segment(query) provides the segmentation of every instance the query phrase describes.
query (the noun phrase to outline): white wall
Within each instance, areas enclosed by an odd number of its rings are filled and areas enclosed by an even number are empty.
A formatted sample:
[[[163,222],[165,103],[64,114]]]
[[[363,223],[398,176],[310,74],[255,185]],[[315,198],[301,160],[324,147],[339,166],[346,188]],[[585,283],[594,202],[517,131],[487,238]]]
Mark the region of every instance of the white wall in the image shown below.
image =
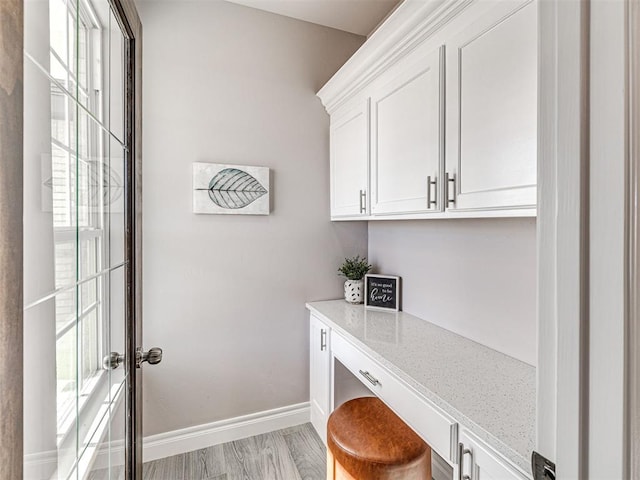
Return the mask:
[[[471,220],[450,220],[369,222],[369,258],[377,272],[402,276],[402,304],[405,311],[528,363],[536,366],[536,230],[535,219],[475,219]]]
[[[144,369],[144,435],[149,435],[302,402],[308,401],[308,325],[304,301],[340,297],[343,285],[335,270],[344,256],[367,253],[367,224],[332,224],[329,220],[328,117],[315,93],[361,44],[364,38],[220,1],[180,2],[140,2],[139,8],[144,30],[144,188],[144,335],[146,347],[161,346],[166,354],[162,364]],[[265,166],[272,168],[272,212],[270,216],[192,215],[191,164],[202,161]]]

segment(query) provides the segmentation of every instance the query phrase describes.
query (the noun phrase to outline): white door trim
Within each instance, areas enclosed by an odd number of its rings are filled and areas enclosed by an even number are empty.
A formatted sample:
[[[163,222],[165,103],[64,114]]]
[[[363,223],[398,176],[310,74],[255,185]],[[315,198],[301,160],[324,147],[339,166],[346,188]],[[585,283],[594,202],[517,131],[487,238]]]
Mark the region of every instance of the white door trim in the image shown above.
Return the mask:
[[[538,223],[538,321],[537,450],[558,465],[558,478],[585,478],[587,430],[587,349],[589,281],[588,236],[589,195],[588,184],[589,149],[588,134],[589,109],[588,68],[589,2],[540,1],[539,6],[539,56]]]
[[[625,433],[625,478],[634,479],[640,478],[640,211],[638,204],[640,197],[640,0],[626,0],[627,28],[627,103],[628,107],[626,122],[627,161],[626,208],[626,237],[627,271],[625,276],[626,320],[626,332],[627,344],[626,361],[627,399],[624,424],[628,427]]]

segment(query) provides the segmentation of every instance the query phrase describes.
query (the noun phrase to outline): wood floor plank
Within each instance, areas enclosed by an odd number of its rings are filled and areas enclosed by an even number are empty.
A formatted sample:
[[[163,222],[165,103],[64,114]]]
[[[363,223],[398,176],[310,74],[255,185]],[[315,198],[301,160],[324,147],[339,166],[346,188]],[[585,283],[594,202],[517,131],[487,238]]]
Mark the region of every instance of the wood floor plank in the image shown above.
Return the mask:
[[[181,480],[185,478],[185,455],[181,454],[161,459],[146,463],[143,466],[143,480]]]
[[[273,432],[229,443],[224,445],[225,464],[227,469],[228,480],[301,480],[285,441],[279,433]]]
[[[226,472],[228,476],[228,480],[251,480],[250,474],[247,470],[246,463],[249,461],[245,458],[251,453],[247,451],[247,446],[245,446],[244,441],[239,441],[235,442],[230,442],[223,445],[223,449]]]
[[[145,463],[143,467],[143,480],[324,480],[326,473],[324,445],[310,423],[265,434]],[[108,480],[103,471],[96,471],[91,480]]]
[[[326,450],[322,441],[310,424],[305,424],[296,429],[287,429],[286,433],[282,431],[282,436],[285,441],[302,480],[322,480],[326,478]]]
[[[226,473],[218,475],[211,477],[207,477],[202,480],[228,480],[228,477]],[[185,480],[187,480],[186,478]]]
[[[206,480],[216,478],[226,473],[223,445],[218,445],[186,453],[185,456],[185,468],[184,473],[185,479]]]
[[[304,423],[306,424],[295,425],[297,426],[288,427],[277,431],[283,435],[288,435],[286,434],[297,432],[301,430],[302,429],[306,428],[307,425],[311,426],[311,423]]]

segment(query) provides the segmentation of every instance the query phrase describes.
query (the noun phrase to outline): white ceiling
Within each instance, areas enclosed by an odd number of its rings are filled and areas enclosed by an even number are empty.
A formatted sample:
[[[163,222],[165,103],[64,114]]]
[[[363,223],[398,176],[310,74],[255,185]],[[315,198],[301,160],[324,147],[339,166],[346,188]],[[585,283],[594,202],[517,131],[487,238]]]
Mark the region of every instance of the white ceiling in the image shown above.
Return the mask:
[[[369,34],[399,2],[399,0],[226,0],[230,2],[314,23],[365,36]]]

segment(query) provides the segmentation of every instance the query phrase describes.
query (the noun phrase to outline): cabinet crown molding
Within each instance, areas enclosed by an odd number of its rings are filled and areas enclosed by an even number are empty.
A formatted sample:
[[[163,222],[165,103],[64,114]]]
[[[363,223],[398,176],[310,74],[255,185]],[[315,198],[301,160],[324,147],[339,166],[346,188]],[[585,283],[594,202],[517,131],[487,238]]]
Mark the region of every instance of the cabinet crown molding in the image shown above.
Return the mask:
[[[415,48],[427,38],[443,27],[463,10],[476,0],[406,0],[401,4],[317,93],[328,113],[331,114],[390,66]]]

